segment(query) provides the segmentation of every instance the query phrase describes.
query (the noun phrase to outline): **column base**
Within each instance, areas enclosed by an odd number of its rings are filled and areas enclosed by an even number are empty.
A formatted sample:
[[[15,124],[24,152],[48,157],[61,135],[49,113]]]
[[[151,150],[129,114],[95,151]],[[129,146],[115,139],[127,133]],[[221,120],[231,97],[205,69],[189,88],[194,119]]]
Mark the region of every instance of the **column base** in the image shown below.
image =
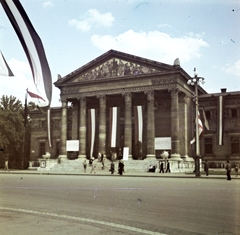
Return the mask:
[[[79,154],[78,157],[79,158],[84,159],[82,158],[86,158],[86,155],[82,154]]]
[[[60,163],[61,163],[67,160],[67,155],[59,155],[58,158]]]
[[[180,155],[181,154],[173,153],[175,154],[171,154],[171,156],[170,160],[173,161],[183,161],[183,160]]]
[[[156,158],[155,154],[147,154],[146,157],[147,158],[151,159],[152,158],[156,159]]]

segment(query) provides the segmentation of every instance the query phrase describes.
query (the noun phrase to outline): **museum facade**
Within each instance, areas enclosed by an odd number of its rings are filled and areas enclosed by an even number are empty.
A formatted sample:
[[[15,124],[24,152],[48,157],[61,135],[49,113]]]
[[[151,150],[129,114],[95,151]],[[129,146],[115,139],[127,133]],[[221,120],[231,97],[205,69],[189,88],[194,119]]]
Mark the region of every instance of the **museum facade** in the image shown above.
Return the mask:
[[[30,160],[35,161],[47,152],[51,153],[51,158],[60,160],[69,159],[97,157],[99,151],[108,157],[113,153],[120,157],[127,153],[129,159],[159,158],[162,151],[167,150],[171,160],[182,161],[194,156],[194,144],[190,144],[195,132],[195,92],[193,87],[186,82],[191,78],[181,67],[178,58],[170,65],[132,55],[114,50],[110,50],[64,77],[58,76],[58,80],[54,83],[60,90],[61,107],[51,108],[51,148],[48,143],[47,126],[47,115],[37,110],[29,112],[32,122]],[[224,90],[215,94],[208,94],[202,87],[198,85],[199,105],[200,114],[204,125],[204,131],[200,137],[200,148],[202,157],[211,161],[240,160],[240,92],[228,92]],[[72,143],[74,147],[70,148]]]

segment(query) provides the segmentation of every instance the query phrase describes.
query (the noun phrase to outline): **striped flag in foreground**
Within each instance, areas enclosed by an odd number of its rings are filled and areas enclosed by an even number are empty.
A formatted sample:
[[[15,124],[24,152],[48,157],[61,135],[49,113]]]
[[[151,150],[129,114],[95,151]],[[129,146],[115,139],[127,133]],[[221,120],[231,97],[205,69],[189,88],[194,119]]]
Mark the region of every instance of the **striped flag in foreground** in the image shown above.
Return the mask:
[[[37,89],[42,96],[47,100],[47,104],[44,106],[50,107],[52,95],[52,81],[50,69],[48,64],[43,46],[40,38],[36,32],[24,9],[19,1],[20,0],[0,0],[1,3],[21,43],[26,55],[30,65],[33,77],[34,83]]]

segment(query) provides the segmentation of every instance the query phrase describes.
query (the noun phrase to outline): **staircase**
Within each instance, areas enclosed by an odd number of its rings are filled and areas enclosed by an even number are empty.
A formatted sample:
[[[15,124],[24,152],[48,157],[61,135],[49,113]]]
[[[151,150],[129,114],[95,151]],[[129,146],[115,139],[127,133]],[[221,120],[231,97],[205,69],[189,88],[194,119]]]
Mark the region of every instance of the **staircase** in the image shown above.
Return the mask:
[[[60,163],[56,164],[51,168],[50,169],[42,168],[38,168],[39,171],[61,172],[72,173],[77,173],[81,174],[84,173],[83,163],[85,159],[83,158],[77,158],[79,159],[71,160],[66,160]],[[159,172],[159,160],[157,159],[146,159],[142,160],[132,160],[124,161],[125,168],[124,166],[125,173],[140,173],[147,172],[150,165],[154,165],[157,169],[157,172]],[[195,168],[194,167],[193,163],[185,162],[184,161],[180,163],[177,161],[173,161],[169,160],[170,164],[171,172],[182,172],[191,171]],[[105,161],[105,167],[106,168],[102,169],[102,163],[97,160],[94,161],[96,173],[103,173],[110,174],[109,170],[110,168],[111,161],[107,159]],[[116,160],[115,162],[114,160],[115,168],[115,174],[117,173],[118,169],[118,160]],[[90,173],[91,171],[91,167],[88,163],[88,159],[87,161],[87,169],[86,173]]]

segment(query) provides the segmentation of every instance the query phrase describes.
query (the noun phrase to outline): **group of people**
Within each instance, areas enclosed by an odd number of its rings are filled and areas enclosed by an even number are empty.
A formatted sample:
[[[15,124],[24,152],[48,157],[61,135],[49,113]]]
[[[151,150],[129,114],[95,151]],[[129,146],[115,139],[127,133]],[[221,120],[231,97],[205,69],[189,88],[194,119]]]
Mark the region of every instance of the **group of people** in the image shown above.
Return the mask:
[[[164,173],[164,161],[160,160],[159,163],[159,173]],[[170,167],[170,163],[167,159],[166,165],[166,169],[165,173],[171,173]],[[148,169],[149,172],[156,172],[156,167],[152,165],[150,165]]]
[[[96,173],[96,159],[94,157],[90,157],[92,158],[89,158],[89,162],[88,162],[91,169],[90,173]],[[118,174],[121,175],[123,174],[124,170],[124,163],[122,159],[120,159],[118,165]],[[106,169],[105,168],[105,156],[101,153],[99,153],[98,156],[98,161],[102,163],[102,170]],[[112,173],[110,174],[114,174],[115,170],[115,165],[113,161],[113,159],[111,162],[109,171]],[[87,170],[87,160],[85,159],[83,163],[84,171],[85,174]]]
[[[231,171],[232,169],[230,161],[227,161],[225,168],[226,170],[227,180],[231,180]],[[207,160],[206,159],[204,166],[204,170],[206,174],[207,177],[209,174],[209,164]],[[235,163],[234,170],[235,168],[235,176],[238,177],[238,173],[239,165],[238,163]]]

